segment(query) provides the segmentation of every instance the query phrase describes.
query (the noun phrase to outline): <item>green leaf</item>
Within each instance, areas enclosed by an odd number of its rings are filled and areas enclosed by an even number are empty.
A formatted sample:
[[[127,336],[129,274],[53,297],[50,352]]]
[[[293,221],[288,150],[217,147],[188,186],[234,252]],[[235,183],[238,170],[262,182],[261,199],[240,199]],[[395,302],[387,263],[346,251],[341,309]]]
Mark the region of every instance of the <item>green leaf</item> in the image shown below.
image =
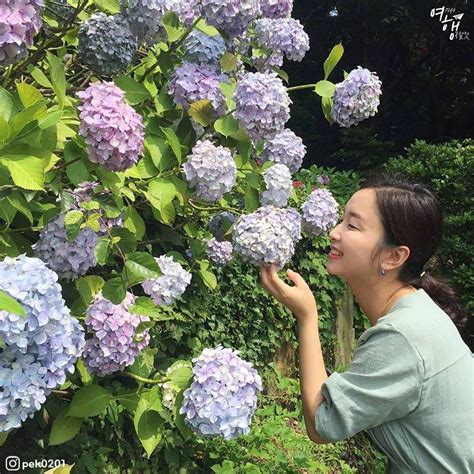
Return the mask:
[[[120,12],[120,1],[118,0],[94,0],[94,3],[102,10],[110,13],[115,14]]]
[[[149,297],[143,297],[145,296],[136,298],[135,304],[130,306],[128,309],[131,313],[147,316],[154,321],[162,321],[167,320],[174,319],[173,313],[165,312],[162,308],[157,306]]]
[[[135,235],[125,228],[112,228],[111,233],[112,237],[117,237],[121,238],[115,243],[123,253],[127,254],[135,251],[137,245],[137,241]]]
[[[147,402],[143,400],[140,400],[134,418],[134,424],[135,430],[142,445],[147,453],[149,458],[160,442],[162,438],[164,429],[164,421],[156,411],[146,409]]]
[[[130,285],[132,281],[133,284],[141,282],[145,279],[150,278],[159,278],[162,274],[156,260],[149,254],[145,252],[136,252],[129,255],[125,265],[127,271],[127,275]]]
[[[203,269],[201,268],[198,272],[198,273],[202,280],[205,285],[212,290],[215,290],[217,286],[217,279],[214,273],[208,270]]]
[[[180,142],[174,130],[170,128],[167,128],[161,127],[161,130],[164,134],[166,136],[167,142],[170,146],[178,161],[178,164],[181,164],[182,160],[182,155]]]
[[[1,290],[0,291],[0,311],[4,310],[10,313],[17,314],[21,316],[25,316],[25,312],[23,308],[20,303],[19,303],[13,298],[9,295]]]
[[[259,199],[258,192],[255,188],[249,186],[246,190],[244,197],[245,210],[250,213],[250,212],[254,212],[260,205]]]
[[[334,123],[334,121],[332,118],[331,113],[333,106],[333,102],[332,98],[328,97],[322,97],[322,101],[321,102],[323,113],[326,119],[330,124]]]
[[[65,226],[68,226],[80,223],[82,222],[84,217],[83,213],[79,210],[71,210],[66,213],[64,218],[64,222]]]
[[[207,24],[204,19],[202,19],[196,24],[196,28],[209,36],[213,36],[220,35],[219,31],[214,27]]]
[[[8,432],[0,432],[0,448],[6,441],[8,436]]]
[[[51,89],[53,89],[53,87],[50,81],[47,77],[42,70],[37,67],[35,67],[30,71],[30,75],[34,78],[37,83],[43,87]]]
[[[70,181],[76,186],[85,181],[89,181],[89,173],[84,163],[79,159],[81,156],[85,156],[85,152],[78,145],[72,141],[68,141],[65,146],[63,154],[66,165],[66,173]]]
[[[13,99],[10,93],[5,89],[0,87],[0,115],[5,121],[9,121],[13,113],[14,108],[14,104]]]
[[[52,426],[51,431],[49,438],[49,445],[52,446],[61,444],[66,442],[70,440],[75,437],[80,430],[83,421],[82,417],[67,416],[68,407],[64,407],[59,413],[55,419]]]
[[[116,85],[124,91],[128,102],[132,105],[140,103],[147,99],[151,97],[149,91],[141,84],[132,78],[126,75],[121,75],[116,77],[114,81]]]
[[[172,203],[173,200],[176,196],[177,192],[175,184],[171,180],[163,178],[156,178],[149,183],[148,191],[145,195],[154,209],[159,210],[161,221],[166,224],[169,224],[173,222],[175,217],[174,207]]]
[[[22,188],[30,190],[43,190],[44,182],[44,160],[33,156],[23,155],[7,155],[5,156],[0,156],[0,160],[9,170],[13,180],[16,185]]]
[[[104,287],[104,281],[102,277],[95,275],[90,275],[79,278],[75,283],[77,289],[82,299],[87,306],[99,291]]]
[[[177,16],[174,12],[168,11],[162,19],[162,22],[167,34],[168,42],[171,43],[175,42],[181,38],[186,31],[186,27],[181,27]]]
[[[323,64],[324,72],[324,79],[327,80],[333,70],[340,60],[344,52],[344,49],[341,43],[334,46],[331,51],[329,55]]]
[[[287,73],[283,70],[279,68],[275,67],[273,69],[278,75],[280,77],[287,83],[289,82],[289,77]]]
[[[15,84],[21,101],[25,108],[35,104],[39,102],[44,101],[44,97],[36,88],[25,82]],[[46,104],[44,104],[44,110],[46,110]]]
[[[126,293],[126,288],[125,283],[121,277],[116,277],[107,281],[102,289],[102,293],[104,297],[114,304],[120,304],[125,297]]]
[[[221,68],[224,72],[228,72],[235,71],[237,67],[237,57],[233,54],[229,52],[227,52],[221,57],[220,62]]]
[[[132,373],[145,378],[149,377],[151,373],[154,369],[154,356],[158,349],[154,349],[147,347],[139,353],[134,362],[128,369]],[[139,333],[141,332],[138,326],[135,333]]]
[[[134,391],[126,393],[122,393],[115,397],[116,401],[120,403],[128,412],[133,413],[136,411],[138,403],[140,399],[138,393],[135,391]]]
[[[192,376],[192,363],[188,361],[177,360],[171,365],[167,371],[167,376],[172,384],[172,385],[181,390],[186,388],[189,386]]]
[[[26,200],[21,192],[14,190],[7,198],[8,202],[16,209],[24,215],[28,219],[31,224],[33,224],[33,216]]]
[[[214,129],[219,133],[226,137],[230,137],[240,141],[248,140],[248,137],[244,131],[240,129],[239,122],[233,117],[231,115],[227,115],[218,119],[214,124]]]
[[[128,229],[131,232],[135,234],[137,240],[141,240],[145,234],[146,228],[145,223],[140,215],[134,207],[130,206],[126,208],[124,216],[124,227]]]
[[[75,393],[68,410],[67,415],[71,417],[92,417],[100,414],[105,410],[111,398],[110,394],[105,388],[92,384],[83,387],[77,392]]]
[[[101,237],[97,242],[97,243],[94,250],[95,255],[98,265],[102,266],[106,264],[109,253],[110,247],[110,239],[107,237]]]
[[[46,112],[43,100],[42,102],[38,102],[22,110],[14,115],[10,120],[9,125],[9,129],[8,140],[10,141],[17,137],[20,133],[27,125],[35,120],[44,116]],[[29,133],[33,132],[30,128]]]
[[[47,52],[47,57],[49,65],[49,72],[52,85],[57,98],[59,107],[62,109],[64,106],[66,95],[66,81],[64,69],[64,65],[60,59],[49,52]]]
[[[335,85],[329,81],[323,80],[317,83],[314,90],[319,96],[331,98],[333,95],[335,91]]]
[[[208,126],[212,120],[214,110],[211,103],[208,99],[204,99],[191,103],[188,113],[194,120],[204,127]]]
[[[149,153],[152,160],[155,166],[162,172],[167,170],[173,162],[173,159],[170,146],[168,144],[164,139],[159,137],[155,135],[151,135],[145,138],[145,150]]]

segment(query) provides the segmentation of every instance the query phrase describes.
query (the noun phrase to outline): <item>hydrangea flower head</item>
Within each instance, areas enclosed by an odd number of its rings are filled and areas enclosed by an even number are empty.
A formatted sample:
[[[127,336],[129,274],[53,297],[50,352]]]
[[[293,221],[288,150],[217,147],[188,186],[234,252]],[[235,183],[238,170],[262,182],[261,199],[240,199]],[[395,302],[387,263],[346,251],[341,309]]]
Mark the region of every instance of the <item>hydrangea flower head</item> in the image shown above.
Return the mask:
[[[309,49],[309,38],[299,20],[291,18],[277,19],[272,19],[265,18],[257,20],[255,28],[258,43],[260,47],[264,48],[276,53],[283,54],[290,60],[297,61],[301,61]]]
[[[228,211],[223,211],[223,212],[213,215],[209,221],[208,225],[209,229],[212,234],[217,240],[221,241],[225,240],[225,234],[231,225],[235,222],[236,218],[234,214]]]
[[[274,19],[290,17],[293,6],[293,0],[260,0],[262,16],[263,17]]]
[[[183,403],[180,409],[180,413],[185,415],[185,423],[201,437],[209,438],[220,436],[226,439],[249,433],[252,417],[256,409],[258,394],[262,387],[261,378],[251,364],[239,357],[239,352],[219,346],[213,349],[204,349],[200,356],[193,359],[193,380],[189,388],[184,391]]]
[[[265,143],[262,155],[261,155],[264,161],[270,160],[287,166],[292,174],[296,173],[301,168],[306,151],[306,148],[301,138],[297,136],[294,132],[289,129],[285,128],[267,141]]]
[[[145,43],[150,46],[166,38],[166,33],[161,21],[166,11],[166,0],[128,0],[126,8],[124,8],[122,13],[129,21],[131,31],[137,36],[139,41]]]
[[[77,96],[84,102],[78,108],[80,112],[80,127],[79,132],[84,138],[88,146],[89,159],[94,163],[98,163],[109,171],[123,171],[129,168],[138,161],[143,150],[144,136],[144,128],[142,118],[134,109],[125,102],[125,93],[111,82],[98,82],[92,84],[84,91],[78,93]]]
[[[381,82],[376,73],[372,73],[367,69],[359,67],[351,71],[345,80],[336,85],[336,89],[333,98],[334,103],[331,115],[335,122],[344,127],[349,127],[357,124],[363,120],[376,114],[380,102],[381,88]]]
[[[39,239],[32,247],[36,256],[46,263],[46,265],[58,274],[61,278],[70,279],[74,279],[85,274],[88,270],[96,265],[96,260],[94,250],[99,237],[91,228],[85,228],[78,233],[74,240],[69,241],[64,223],[64,214],[60,214],[46,225],[41,232]]]
[[[140,322],[149,321],[148,317],[130,313],[127,308],[134,303],[134,297],[131,293],[127,293],[125,299],[117,306],[98,293],[93,301],[87,309],[85,323],[92,334],[91,338],[87,340],[83,356],[87,368],[93,373],[103,376],[123,369],[128,366],[132,365],[138,353],[148,345],[150,337],[147,329],[139,334],[135,333]]]
[[[329,190],[325,188],[315,188],[302,206],[302,211],[304,222],[304,227],[311,233],[315,235],[319,235],[327,231],[335,225],[338,219],[338,204]]]
[[[286,206],[292,190],[292,181],[291,174],[287,166],[283,164],[275,164],[266,170],[263,174],[264,181],[266,186],[266,190],[261,195],[260,201],[262,206],[271,205],[277,207],[282,207]]]
[[[233,247],[231,242],[227,241],[219,241],[215,238],[211,238],[207,243],[207,254],[210,259],[215,265],[220,266],[225,266],[231,261],[232,257]]]
[[[27,48],[32,46],[34,38],[41,28],[42,22],[40,15],[43,4],[43,0],[3,0],[0,5],[0,66],[4,67],[17,62],[27,54]]]
[[[192,150],[192,152],[183,166],[186,179],[191,187],[196,187],[197,196],[204,201],[209,202],[215,202],[223,197],[223,195],[231,190],[236,181],[237,169],[234,159],[230,150],[221,146],[216,146],[209,140],[198,141]]]
[[[228,36],[233,37],[241,35],[246,29],[250,22],[254,20],[260,13],[259,0],[202,0],[202,14],[208,24],[222,30]]]
[[[192,274],[184,269],[180,263],[174,261],[173,257],[164,255],[155,259],[162,273],[162,275],[155,279],[147,279],[141,284],[146,294],[150,295],[156,305],[171,305],[175,299],[181,296],[191,281]]]
[[[235,116],[239,121],[242,127],[254,141],[271,138],[275,136],[279,131],[283,129],[290,116],[289,106],[291,101],[281,79],[274,73],[256,73],[245,73],[238,82],[234,95],[236,106]]]
[[[196,19],[200,17],[201,13],[201,0],[164,0],[165,6],[166,11],[173,11],[178,17],[181,22],[186,26],[190,26]]]
[[[137,37],[131,32],[128,20],[121,15],[106,15],[105,13],[99,12],[94,14],[80,26],[78,37],[79,37],[78,53],[84,62],[92,71],[98,74],[108,76],[116,75],[126,70],[131,63],[137,47]]]
[[[245,260],[257,266],[274,264],[281,269],[291,258],[295,250],[295,245],[301,237],[301,217],[295,209],[279,208],[272,206],[262,206],[252,213],[240,217],[234,226],[233,236],[234,250]]]
[[[225,102],[224,97],[220,88],[220,83],[226,81],[226,76],[218,72],[216,66],[208,64],[197,64],[185,62],[174,71],[168,85],[169,94],[173,97],[174,102],[187,110],[192,102],[208,99],[212,105],[216,115],[222,115],[225,111]]]
[[[211,64],[216,64],[226,51],[226,43],[221,35],[210,36],[199,30],[193,30],[186,39],[184,45],[186,60],[192,63]]]
[[[14,258],[7,257],[0,264],[0,289],[16,299],[25,310],[25,316],[16,315],[0,309],[0,338],[5,344],[1,351],[0,364],[0,432],[19,427],[25,419],[39,409],[52,389],[64,383],[68,373],[74,373],[74,364],[84,349],[84,336],[82,328],[76,319],[72,317],[63,300],[57,274],[48,268],[41,260],[22,255]]]

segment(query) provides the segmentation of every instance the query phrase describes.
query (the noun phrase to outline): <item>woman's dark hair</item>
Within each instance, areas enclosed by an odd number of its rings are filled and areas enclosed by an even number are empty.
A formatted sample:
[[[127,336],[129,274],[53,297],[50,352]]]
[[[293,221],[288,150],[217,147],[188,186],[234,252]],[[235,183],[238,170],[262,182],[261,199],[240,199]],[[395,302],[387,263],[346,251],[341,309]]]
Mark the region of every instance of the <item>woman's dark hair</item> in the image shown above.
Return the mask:
[[[435,302],[442,309],[449,315],[458,329],[463,339],[473,352],[473,317],[469,317],[466,311],[460,306],[454,290],[446,279],[430,275],[425,265],[434,255],[441,241],[443,232],[443,215],[440,201],[433,191],[427,186],[410,182],[403,174],[386,172],[373,175],[363,180],[361,188],[370,188],[375,190],[378,210],[384,230],[383,244],[375,250],[375,255],[379,254],[384,248],[404,245],[410,248],[410,255],[400,271],[399,278],[402,282],[424,290]],[[421,277],[423,270],[425,274]]]

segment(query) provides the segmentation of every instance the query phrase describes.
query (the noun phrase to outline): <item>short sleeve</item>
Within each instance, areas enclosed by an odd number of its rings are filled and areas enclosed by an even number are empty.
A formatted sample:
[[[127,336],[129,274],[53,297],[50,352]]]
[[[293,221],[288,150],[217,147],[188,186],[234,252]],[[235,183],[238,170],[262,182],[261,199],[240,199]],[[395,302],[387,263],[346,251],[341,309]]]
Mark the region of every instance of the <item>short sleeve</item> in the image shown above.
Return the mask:
[[[424,376],[424,366],[421,356],[404,335],[385,323],[382,327],[375,326],[366,331],[359,341],[359,346],[354,353],[353,360],[347,371],[340,373],[334,372],[322,386],[323,401],[318,407],[315,414],[316,430],[326,440],[334,442],[349,438],[359,432],[405,416],[415,409],[420,402]]]

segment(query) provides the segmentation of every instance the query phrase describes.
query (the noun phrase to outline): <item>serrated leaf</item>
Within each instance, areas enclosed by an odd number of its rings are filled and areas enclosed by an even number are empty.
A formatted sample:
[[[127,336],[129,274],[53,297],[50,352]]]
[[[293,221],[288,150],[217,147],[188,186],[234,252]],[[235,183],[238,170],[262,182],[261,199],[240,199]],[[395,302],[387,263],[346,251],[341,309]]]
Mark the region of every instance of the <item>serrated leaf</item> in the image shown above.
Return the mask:
[[[137,241],[135,235],[125,228],[112,228],[111,233],[112,237],[120,237],[116,244],[123,253],[127,254],[132,252],[136,250],[137,245]]]
[[[28,203],[22,193],[16,190],[9,194],[7,199],[11,206],[12,206],[24,215],[28,219],[31,224],[33,224],[33,216],[29,207]]]
[[[0,311],[4,310],[10,313],[17,314],[24,317],[25,316],[25,312],[23,308],[19,302],[6,293],[0,290]]]
[[[97,243],[94,250],[95,256],[97,263],[101,266],[106,264],[109,253],[110,247],[110,239],[107,237],[101,237],[97,242]]]
[[[49,438],[49,445],[52,446],[64,443],[74,438],[80,430],[83,421],[82,417],[67,416],[68,407],[64,407],[59,413],[58,416],[54,419]]]
[[[116,277],[107,281],[102,289],[102,293],[104,297],[114,304],[120,304],[124,300],[126,293],[126,287],[125,283],[121,277]]]
[[[105,410],[111,398],[110,394],[107,390],[100,386],[91,384],[83,387],[77,392],[75,394],[71,402],[67,415],[73,417],[92,417],[100,414]]]
[[[141,84],[132,78],[126,75],[120,75],[114,79],[115,84],[121,89],[125,92],[126,97],[128,101],[131,105],[138,104],[151,97],[149,91]]]
[[[334,95],[335,89],[335,84],[329,81],[324,80],[317,82],[314,90],[319,96],[324,97],[330,98]]]
[[[131,313],[147,316],[154,321],[158,321],[174,319],[173,313],[164,312],[164,310],[156,305],[149,297],[139,297],[135,299],[135,304],[130,306],[128,309]]]
[[[76,186],[85,181],[89,181],[90,176],[88,171],[82,160],[78,160],[81,156],[85,156],[85,152],[77,145],[72,141],[68,141],[65,146],[63,154],[66,165],[66,173],[70,181]]]
[[[341,43],[334,46],[331,51],[327,58],[323,63],[324,75],[324,79],[327,80],[331,73],[342,57],[343,53],[344,53],[344,49]]]
[[[135,430],[142,445],[147,453],[149,458],[162,439],[164,426],[163,428],[164,421],[158,413],[153,410],[149,410],[146,408],[147,404],[145,400],[140,400],[134,418],[134,424]]]
[[[218,119],[214,124],[214,129],[219,133],[226,137],[230,137],[236,140],[240,141],[244,141],[248,140],[247,134],[240,128],[240,124],[235,118],[230,115],[228,115]]]
[[[160,277],[162,273],[155,259],[149,254],[145,252],[136,252],[129,255],[128,259],[125,264],[125,268],[127,271],[128,284],[133,284],[141,282],[148,278],[155,279]]]
[[[321,105],[322,107],[323,113],[326,119],[330,124],[334,123],[334,121],[332,118],[331,113],[333,106],[333,102],[332,98],[328,97],[322,97]]]
[[[66,81],[64,69],[64,65],[60,59],[49,52],[47,52],[47,57],[49,65],[49,73],[52,85],[58,101],[58,105],[61,109],[64,107],[66,95]]]
[[[212,120],[214,110],[211,103],[208,99],[204,99],[191,103],[188,113],[194,120],[204,127],[208,126]]]
[[[170,128],[167,128],[161,127],[161,130],[164,134],[166,136],[167,142],[170,146],[180,165],[181,165],[182,160],[182,156],[181,145],[179,140],[174,130]]]
[[[5,89],[0,87],[0,116],[7,122],[9,121],[13,113],[14,108],[14,104],[13,99],[10,93]]]
[[[167,376],[174,387],[181,389],[179,390],[184,389],[188,387],[193,374],[192,371],[192,363],[189,361],[176,360],[170,367],[167,371]]]
[[[40,91],[31,85],[25,82],[21,82],[16,84],[18,94],[22,103],[25,108],[35,104],[42,101],[44,102],[44,98]],[[46,110],[46,104],[44,104],[44,110]]]
[[[259,199],[258,192],[255,188],[249,187],[246,190],[244,197],[245,210],[250,213],[250,212],[254,212],[260,205]]]
[[[77,224],[81,222],[82,222],[84,216],[82,212],[79,210],[71,210],[66,213],[64,218],[64,222],[65,226],[68,226]]]
[[[224,72],[228,72],[235,71],[237,67],[237,57],[233,54],[229,52],[227,52],[221,57],[220,62],[221,67]]]
[[[44,171],[45,165],[43,159],[27,155],[7,155],[0,157],[0,162],[4,164],[9,170],[13,180],[16,185],[22,188],[30,190],[44,190]]]
[[[212,290],[215,290],[217,286],[217,279],[214,273],[208,270],[200,269],[198,273],[202,280],[205,285]]]
[[[104,284],[104,280],[102,277],[95,275],[90,275],[79,278],[75,283],[77,289],[81,297],[85,304],[89,304],[98,292],[103,288]]]
[[[209,36],[213,36],[220,35],[219,31],[214,27],[207,24],[204,19],[200,19],[196,25],[196,28]]]
[[[130,206],[126,208],[124,216],[124,227],[128,229],[130,232],[134,233],[137,239],[140,240],[142,239],[145,233],[146,229],[145,223],[140,215],[134,207]]]

